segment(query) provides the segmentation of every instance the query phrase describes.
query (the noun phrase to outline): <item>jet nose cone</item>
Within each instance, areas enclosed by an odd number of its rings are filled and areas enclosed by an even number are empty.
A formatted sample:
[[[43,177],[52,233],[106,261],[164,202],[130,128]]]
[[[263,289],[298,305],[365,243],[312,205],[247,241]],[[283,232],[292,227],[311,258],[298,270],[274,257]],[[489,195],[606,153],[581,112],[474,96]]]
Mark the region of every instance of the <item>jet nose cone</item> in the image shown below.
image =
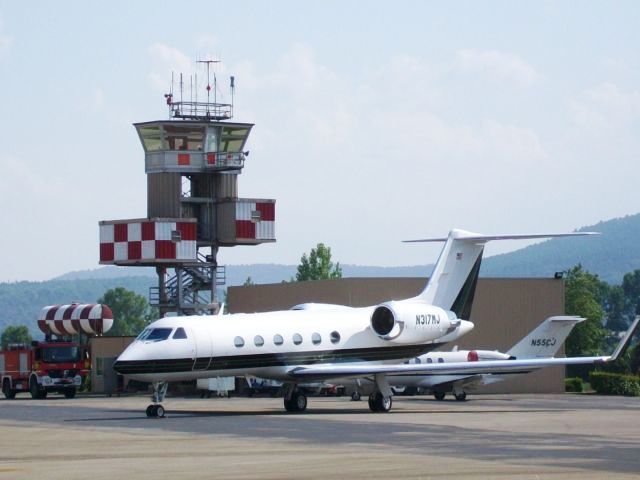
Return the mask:
[[[123,362],[117,359],[113,364],[112,367],[115,372],[119,374],[123,374],[122,368],[123,366]]]

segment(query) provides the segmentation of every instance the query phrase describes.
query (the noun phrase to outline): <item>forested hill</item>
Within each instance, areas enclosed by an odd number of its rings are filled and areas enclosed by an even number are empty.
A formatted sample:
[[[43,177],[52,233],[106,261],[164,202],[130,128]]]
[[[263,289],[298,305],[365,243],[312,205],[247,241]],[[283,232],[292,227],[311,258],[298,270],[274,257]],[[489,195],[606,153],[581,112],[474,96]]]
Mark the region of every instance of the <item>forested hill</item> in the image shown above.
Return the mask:
[[[66,304],[74,302],[87,303],[95,303],[108,289],[120,286],[147,297],[150,286],[155,285],[156,280],[151,277],[130,277],[95,279],[70,280],[53,280],[41,282],[22,282],[0,283],[0,333],[9,325],[27,325],[33,334],[39,332],[36,321],[39,313],[44,306],[58,304]]]
[[[602,233],[597,236],[553,239],[506,254],[486,258],[482,263],[481,276],[499,276],[503,277],[522,276],[538,276],[549,277],[558,271],[567,270],[580,262],[587,271],[597,274],[603,280],[611,284],[621,284],[624,274],[640,268],[640,213],[599,223],[595,225],[583,227],[578,231],[593,231]]]

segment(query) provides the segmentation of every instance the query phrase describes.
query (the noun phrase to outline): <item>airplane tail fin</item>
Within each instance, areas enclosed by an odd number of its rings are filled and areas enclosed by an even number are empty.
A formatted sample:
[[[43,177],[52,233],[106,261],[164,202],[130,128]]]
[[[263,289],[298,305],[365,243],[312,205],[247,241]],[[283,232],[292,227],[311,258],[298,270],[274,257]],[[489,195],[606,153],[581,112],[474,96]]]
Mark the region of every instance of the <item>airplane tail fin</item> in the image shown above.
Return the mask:
[[[584,318],[573,316],[555,316],[548,318],[516,344],[506,353],[518,359],[547,358],[552,357],[556,354],[575,325],[585,320]]]
[[[480,268],[484,246],[488,241],[497,240],[530,239],[590,235],[595,232],[578,232],[554,234],[483,235],[462,230],[455,229],[449,232],[448,238],[434,238],[404,241],[409,243],[418,242],[446,242],[424,290],[416,297],[412,299],[422,301],[454,312],[459,319],[469,320]]]

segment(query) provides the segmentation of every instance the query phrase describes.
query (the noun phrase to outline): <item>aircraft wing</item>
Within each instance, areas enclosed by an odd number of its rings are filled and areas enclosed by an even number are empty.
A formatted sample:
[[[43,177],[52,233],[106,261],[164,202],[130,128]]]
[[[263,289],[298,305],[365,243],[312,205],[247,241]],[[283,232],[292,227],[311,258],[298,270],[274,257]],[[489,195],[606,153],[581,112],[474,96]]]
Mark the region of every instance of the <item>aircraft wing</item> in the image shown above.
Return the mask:
[[[592,364],[607,363],[616,360],[626,347],[637,330],[640,323],[640,316],[638,316],[620,342],[613,354],[608,356],[521,359],[507,360],[490,360],[470,362],[462,362],[419,364],[369,364],[365,363],[349,364],[326,364],[296,367],[288,372],[291,377],[322,379],[332,378],[351,377],[380,374],[413,374],[428,375],[432,374],[445,375],[480,375],[485,374],[515,372],[526,373],[532,370],[547,367],[561,365]]]

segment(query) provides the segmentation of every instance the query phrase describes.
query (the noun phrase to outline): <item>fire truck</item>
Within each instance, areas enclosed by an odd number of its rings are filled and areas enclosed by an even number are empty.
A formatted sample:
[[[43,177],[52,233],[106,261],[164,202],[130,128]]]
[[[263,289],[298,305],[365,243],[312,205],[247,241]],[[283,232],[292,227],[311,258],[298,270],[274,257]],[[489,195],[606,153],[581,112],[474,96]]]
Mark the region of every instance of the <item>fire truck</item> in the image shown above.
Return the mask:
[[[0,373],[3,394],[8,399],[13,399],[18,392],[30,393],[33,399],[45,399],[50,392],[62,393],[67,398],[75,398],[76,392],[90,373],[90,354],[88,346],[82,339],[92,335],[101,335],[110,329],[113,323],[113,316],[109,306],[98,304],[49,305],[41,311],[38,321],[38,326],[45,335],[45,341],[35,341],[30,344],[9,344],[6,350],[0,352]]]

